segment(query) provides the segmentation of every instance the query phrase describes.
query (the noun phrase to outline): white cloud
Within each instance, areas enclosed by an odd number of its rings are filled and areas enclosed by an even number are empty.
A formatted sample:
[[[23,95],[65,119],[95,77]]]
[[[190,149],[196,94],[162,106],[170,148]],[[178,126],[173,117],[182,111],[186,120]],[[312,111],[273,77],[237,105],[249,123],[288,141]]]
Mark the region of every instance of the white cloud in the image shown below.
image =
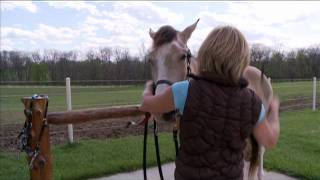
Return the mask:
[[[218,2],[223,5],[224,9],[220,9],[216,11],[212,11],[213,5],[215,9],[216,2],[200,8],[199,12],[181,9],[186,14],[182,14],[171,9],[172,5],[170,3],[156,2],[91,2],[78,1],[76,2],[64,1],[55,2],[51,1],[47,4],[55,9],[49,8],[49,11],[56,12],[62,9],[71,15],[76,15],[80,12],[87,16],[76,23],[76,27],[62,26],[56,25],[54,26],[40,22],[34,22],[39,24],[33,30],[23,22],[21,26],[7,25],[1,28],[1,43],[2,47],[10,48],[15,47],[15,42],[19,42],[23,41],[32,47],[45,48],[49,47],[68,48],[85,50],[89,48],[97,48],[106,46],[111,47],[120,47],[129,49],[131,53],[138,54],[143,42],[146,47],[150,46],[151,42],[148,32],[150,27],[156,31],[159,27],[169,24],[180,30],[176,27],[185,27],[192,23],[191,18],[186,20],[184,15],[190,13],[194,14],[195,19],[200,17],[200,21],[188,44],[192,51],[197,51],[203,41],[211,30],[218,25],[223,24],[228,24],[233,25],[240,29],[245,35],[250,43],[261,43],[270,46],[277,46],[282,43],[286,48],[308,47],[309,45],[319,43],[320,35],[320,13],[320,2]],[[37,8],[32,2],[7,2],[5,3],[1,2],[1,10],[8,10],[16,8],[23,8],[29,11],[37,12]],[[28,4],[22,6],[23,3]]]
[[[1,52],[3,50],[14,50],[15,44],[10,38],[1,38],[0,44],[0,48]]]
[[[104,12],[105,15],[110,16],[114,16],[122,14],[127,14],[136,18],[140,21],[149,23],[164,24],[179,24],[184,20],[184,16],[182,14],[171,11],[167,8],[158,6],[153,3],[149,2],[125,2],[127,3],[119,2],[115,2],[113,6],[115,9],[111,12]]]
[[[65,44],[72,43],[73,40],[78,36],[80,32],[66,27],[55,27],[43,24],[39,24],[37,28],[35,30],[31,31],[18,28],[14,27],[2,27],[1,30],[1,39],[8,39],[13,40],[16,42],[20,42],[25,41],[26,43],[30,43],[31,45],[35,45],[37,41],[38,42],[46,43],[51,44]],[[2,42],[3,45],[7,42]]]
[[[1,7],[1,11],[10,10],[17,9],[15,8],[24,9],[32,13],[36,13],[37,11],[37,6],[30,1],[1,1],[0,4]]]
[[[213,28],[218,25],[225,24],[233,25],[240,29],[246,36],[250,43],[262,43],[271,46],[276,46],[282,43],[285,49],[292,48],[305,47],[313,43],[315,43],[320,40],[319,26],[316,22],[320,22],[320,2],[274,2],[225,2],[228,8],[219,13],[207,11],[203,11],[199,13],[203,27],[201,28],[209,27]]]
[[[21,29],[20,28],[10,27],[2,27],[1,30],[1,39],[7,38],[14,39],[21,39],[19,38],[28,39],[35,39],[37,40],[42,39],[38,35],[30,31]]]
[[[112,47],[116,46],[130,49],[133,54],[139,54],[139,49],[143,43],[148,46],[152,43],[148,33],[149,28],[157,29],[161,26],[167,24],[179,24],[183,22],[184,16],[175,12],[171,11],[167,8],[157,6],[152,3],[148,2],[133,2],[135,3],[127,2],[114,2],[111,10],[107,11],[102,11],[100,16],[91,16],[87,17],[82,25],[88,27],[98,27],[104,31],[106,35],[102,37],[87,38],[87,41],[82,43],[79,47],[83,48],[87,45],[91,47],[94,46],[107,46]]]
[[[38,29],[37,29],[33,32],[41,37],[43,37],[47,40],[54,41],[63,41],[65,42],[70,41],[76,37],[79,33],[78,31],[67,27],[55,27],[43,24],[39,24]]]
[[[99,13],[95,5],[86,3],[87,2],[81,1],[59,1],[53,2],[55,1],[50,1],[49,0],[48,5],[53,7],[56,8],[62,9],[63,8],[67,8],[74,9],[78,11],[82,11],[83,10],[87,11],[91,14],[94,15],[98,15]]]
[[[134,54],[138,54],[143,43],[146,47],[152,43],[148,33],[150,27],[156,30],[162,25],[167,24],[177,25],[183,22],[184,16],[165,7],[161,7],[150,2],[115,2],[107,4],[111,5],[111,10],[99,12],[96,6],[99,3],[92,3],[80,1],[75,2],[67,1],[54,2],[50,1],[48,5],[57,9],[64,8],[87,12],[89,15],[85,18],[83,22],[78,22],[78,26],[75,28],[63,27],[56,27],[41,23],[34,30],[29,30],[19,27],[4,27],[4,33],[2,33],[0,37],[13,38],[16,40],[24,40],[28,39],[33,42],[38,42],[38,44],[45,43],[48,45],[63,44],[68,44],[77,49],[94,48],[106,46],[113,47],[120,47],[129,49]],[[104,31],[105,33],[97,35],[97,31]],[[101,1],[100,5],[106,4]],[[80,43],[74,45],[75,41]]]

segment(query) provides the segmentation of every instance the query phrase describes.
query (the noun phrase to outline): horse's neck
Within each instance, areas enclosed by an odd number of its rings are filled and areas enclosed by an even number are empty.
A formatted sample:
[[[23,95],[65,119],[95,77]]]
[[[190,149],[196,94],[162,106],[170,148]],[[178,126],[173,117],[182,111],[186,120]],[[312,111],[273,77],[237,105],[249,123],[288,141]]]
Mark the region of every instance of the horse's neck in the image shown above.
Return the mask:
[[[191,71],[192,73],[197,75],[198,73],[198,68],[197,61],[195,57],[191,57],[190,61],[190,65]]]
[[[246,78],[248,80],[249,84],[248,88],[252,89],[260,98],[262,101],[264,105],[268,106],[270,99],[273,95],[272,87],[271,84],[265,76],[262,77],[264,79],[261,79],[261,72],[260,70],[254,67],[250,66],[248,67],[247,67],[244,73],[244,78]]]

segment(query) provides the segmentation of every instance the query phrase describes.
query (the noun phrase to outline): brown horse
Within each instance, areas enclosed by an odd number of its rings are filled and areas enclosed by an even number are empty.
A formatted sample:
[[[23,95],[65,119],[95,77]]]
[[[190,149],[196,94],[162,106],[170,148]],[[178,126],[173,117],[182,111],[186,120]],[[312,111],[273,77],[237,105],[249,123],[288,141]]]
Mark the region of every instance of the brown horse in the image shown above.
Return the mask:
[[[178,31],[170,26],[162,26],[156,33],[150,29],[149,34],[153,41],[153,44],[147,57],[151,66],[152,77],[154,82],[161,80],[166,80],[173,83],[174,82],[185,80],[187,73],[187,54],[188,50],[187,43],[196,27],[199,20],[198,19],[195,23],[189,26],[182,31]],[[272,97],[272,88],[270,83],[260,70],[250,65],[245,71],[243,76],[249,81],[249,88],[255,91],[257,95],[261,98],[265,107],[269,107],[270,98]],[[263,173],[263,153],[254,138],[251,138],[251,143],[247,143],[247,147],[246,150],[250,152],[245,154],[245,160],[250,160],[249,177],[255,174],[256,168],[259,165],[258,179],[261,180]],[[193,74],[197,74],[197,63],[196,58],[192,57],[190,59],[190,66]],[[157,85],[155,92],[157,95],[164,90],[170,84],[165,83]],[[259,152],[261,153],[259,158]]]

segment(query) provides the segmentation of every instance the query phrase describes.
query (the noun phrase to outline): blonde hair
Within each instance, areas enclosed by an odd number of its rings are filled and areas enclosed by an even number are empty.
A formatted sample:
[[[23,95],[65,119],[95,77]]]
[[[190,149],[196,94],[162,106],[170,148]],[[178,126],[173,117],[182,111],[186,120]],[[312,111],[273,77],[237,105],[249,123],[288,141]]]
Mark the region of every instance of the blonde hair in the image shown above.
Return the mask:
[[[203,76],[215,77],[219,77],[233,82],[238,82],[243,73],[245,69],[249,64],[250,58],[250,53],[249,49],[248,44],[244,36],[239,30],[234,27],[230,26],[220,26],[211,31],[201,46],[198,53],[198,59],[199,63],[198,70],[199,74]]]

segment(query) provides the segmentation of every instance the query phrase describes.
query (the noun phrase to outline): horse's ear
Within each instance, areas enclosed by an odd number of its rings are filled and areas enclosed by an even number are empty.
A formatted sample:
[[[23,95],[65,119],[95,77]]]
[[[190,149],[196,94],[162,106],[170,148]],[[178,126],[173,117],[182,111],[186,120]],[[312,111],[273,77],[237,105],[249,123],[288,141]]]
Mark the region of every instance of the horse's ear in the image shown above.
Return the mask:
[[[187,43],[188,39],[192,36],[191,35],[195,29],[197,25],[197,23],[198,23],[200,19],[198,19],[195,23],[189,26],[183,30],[180,34],[180,36],[183,42],[186,43]]]
[[[149,32],[149,34],[152,39],[154,39],[155,33],[150,27]]]

